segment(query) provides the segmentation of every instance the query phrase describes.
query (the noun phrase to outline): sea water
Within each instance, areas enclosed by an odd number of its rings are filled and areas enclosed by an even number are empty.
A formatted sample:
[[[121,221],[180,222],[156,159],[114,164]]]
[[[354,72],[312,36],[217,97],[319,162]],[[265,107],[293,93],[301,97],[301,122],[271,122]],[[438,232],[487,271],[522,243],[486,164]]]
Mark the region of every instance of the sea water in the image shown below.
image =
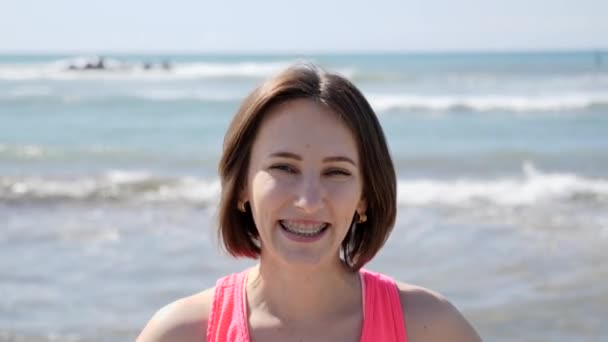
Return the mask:
[[[254,261],[230,259],[218,246],[216,208],[220,191],[217,169],[224,131],[242,99],[265,78],[302,59],[350,78],[366,95],[384,127],[398,175],[398,220],[389,241],[367,268],[386,273],[399,280],[427,287],[446,295],[488,341],[603,341],[608,340],[608,203],[608,54],[584,52],[350,55],[192,55],[180,56],[128,55],[106,56],[106,69],[83,69],[89,57],[48,55],[0,56],[0,341],[132,341],[153,313],[165,304],[213,285],[218,277],[254,265]]]

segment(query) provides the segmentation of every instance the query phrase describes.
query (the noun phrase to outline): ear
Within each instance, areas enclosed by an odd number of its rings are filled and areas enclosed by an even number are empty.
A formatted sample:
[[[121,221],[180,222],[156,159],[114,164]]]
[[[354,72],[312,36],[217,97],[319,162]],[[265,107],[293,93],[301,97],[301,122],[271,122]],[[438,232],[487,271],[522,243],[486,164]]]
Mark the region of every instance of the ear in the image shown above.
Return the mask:
[[[367,200],[363,197],[362,197],[357,206],[357,213],[366,213],[367,209]]]
[[[247,188],[246,184],[242,184],[239,188],[237,195],[238,202],[246,203],[249,199]]]

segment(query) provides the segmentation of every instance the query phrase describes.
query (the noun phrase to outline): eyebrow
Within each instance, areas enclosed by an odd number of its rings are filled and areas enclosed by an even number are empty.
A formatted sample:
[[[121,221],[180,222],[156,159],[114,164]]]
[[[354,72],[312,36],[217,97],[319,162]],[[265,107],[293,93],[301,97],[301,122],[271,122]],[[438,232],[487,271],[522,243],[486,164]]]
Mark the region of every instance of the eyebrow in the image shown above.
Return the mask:
[[[270,153],[269,157],[274,157],[292,159],[299,161],[302,161],[302,157],[296,154],[289,152],[275,152],[271,154]],[[357,166],[357,164],[351,159],[345,156],[331,156],[323,159],[323,163],[330,162],[346,162],[352,164],[353,166]]]

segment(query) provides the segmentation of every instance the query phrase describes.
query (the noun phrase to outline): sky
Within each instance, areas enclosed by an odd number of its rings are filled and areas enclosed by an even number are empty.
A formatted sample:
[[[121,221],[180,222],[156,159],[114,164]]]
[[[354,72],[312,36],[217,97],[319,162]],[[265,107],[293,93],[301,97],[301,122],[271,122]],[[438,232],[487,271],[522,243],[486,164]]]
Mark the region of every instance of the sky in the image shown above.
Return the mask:
[[[525,50],[608,49],[608,0],[349,0],[322,0],[290,1],[286,0],[216,1],[192,0],[107,0],[99,1],[65,0],[42,1],[26,0],[0,0],[0,53],[123,52],[180,53],[246,53],[403,52]]]

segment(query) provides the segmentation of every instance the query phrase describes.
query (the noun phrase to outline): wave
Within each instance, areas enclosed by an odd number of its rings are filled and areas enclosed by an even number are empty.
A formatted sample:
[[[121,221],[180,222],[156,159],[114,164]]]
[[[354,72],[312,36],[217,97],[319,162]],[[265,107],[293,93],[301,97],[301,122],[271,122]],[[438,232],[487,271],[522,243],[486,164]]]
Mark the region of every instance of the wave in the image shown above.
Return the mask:
[[[0,160],[74,160],[86,158],[93,158],[97,160],[119,160],[123,159],[136,160],[158,160],[163,158],[158,156],[158,151],[145,151],[120,147],[115,147],[99,145],[86,146],[82,147],[60,147],[30,144],[24,145],[8,145],[0,144]]]
[[[37,145],[6,145],[0,144],[0,157],[6,158],[29,159],[40,159],[54,155],[58,153],[46,147]]]
[[[35,80],[170,80],[241,78],[263,78],[282,70],[293,63],[293,61],[257,62],[215,63],[211,62],[177,63],[166,69],[162,68],[147,69],[138,64],[127,65],[116,62],[109,63],[110,67],[98,70],[76,69],[70,69],[70,65],[81,64],[77,59],[64,60],[43,64],[6,64],[0,65],[0,80],[14,80],[18,81]]]
[[[20,145],[0,144],[0,165],[3,161],[20,163],[26,161],[32,161],[53,164],[57,162],[62,163],[106,163],[110,164],[127,162],[132,163],[143,163],[147,165],[166,165],[201,168],[216,167],[219,156],[215,151],[208,153],[200,153],[206,149],[202,146],[192,146],[179,149],[146,149],[137,147],[94,145],[75,147],[66,147],[30,144],[26,145]]]
[[[540,96],[520,95],[409,95],[386,95],[376,94],[368,96],[369,102],[376,111],[380,113],[396,111],[447,112],[451,111],[524,113],[533,112],[597,111],[608,108],[608,93],[572,93]],[[19,88],[0,94],[0,101],[7,103],[18,103],[81,104],[85,103],[106,104],[112,104],[136,101],[151,102],[168,102],[191,101],[209,103],[233,103],[241,101],[247,94],[235,91],[228,91],[197,89],[182,90],[178,88],[170,89],[138,89],[126,90],[122,93],[109,93],[103,94],[70,92],[64,93],[54,92],[50,89],[41,87]]]
[[[155,202],[168,202],[183,201],[209,205],[216,203],[220,189],[220,181],[207,181],[190,177],[183,177],[175,178],[155,176],[147,172],[125,171],[116,170],[107,172],[97,177],[78,177],[74,179],[59,178],[25,177],[6,177],[0,178],[0,200],[9,201],[52,200],[75,201],[132,201]]]
[[[398,183],[398,204],[404,206],[423,206],[440,205],[457,207],[482,203],[487,203],[499,206],[530,206],[540,203],[556,201],[588,201],[605,203],[608,199],[608,180],[587,178],[573,174],[541,172],[528,162],[523,167],[523,174],[518,177],[484,180],[474,179],[439,180],[435,179],[400,179]],[[0,178],[0,201],[40,201],[51,200],[74,201],[93,201],[182,202],[208,206],[217,205],[221,187],[218,179],[208,180],[191,177],[160,177],[147,172],[119,171],[111,171],[99,176],[74,178],[10,177]]]
[[[246,94],[226,91],[221,91],[166,89],[149,89],[147,90],[135,89],[121,93],[108,93],[104,94],[69,92],[63,92],[63,93],[42,88],[19,88],[12,91],[5,92],[0,95],[0,101],[6,104],[11,104],[15,105],[36,103],[41,104],[57,104],[61,105],[68,104],[119,104],[137,102],[168,102],[191,101],[209,103],[228,103],[239,102],[244,98]]]
[[[19,96],[9,97],[0,95],[0,101],[9,104],[18,105],[26,103],[29,104],[35,103],[42,104],[57,104],[61,105],[76,104],[112,105],[142,102],[142,103],[153,102],[172,102],[189,101],[205,103],[230,103],[242,101],[245,96],[241,95],[227,93],[212,93],[187,91],[181,92],[177,91],[161,91],[139,92],[131,94],[121,95],[91,95],[87,94],[55,95],[47,95]]]
[[[407,181],[399,180],[398,202],[402,205],[426,205],[437,204],[453,206],[459,206],[480,203],[488,203],[503,206],[525,206],[548,201],[567,201],[608,200],[608,180],[585,178],[574,174],[541,172],[530,163],[525,163],[523,167],[523,176],[516,178],[508,178],[489,180],[464,179],[452,181],[422,180]]]
[[[608,93],[571,93],[569,94],[557,94],[540,96],[522,95],[397,95],[369,95],[370,103],[374,109],[381,112],[397,110],[426,111],[444,111],[465,110],[478,112],[501,111],[521,113],[526,112],[549,111],[582,110],[608,107]]]

